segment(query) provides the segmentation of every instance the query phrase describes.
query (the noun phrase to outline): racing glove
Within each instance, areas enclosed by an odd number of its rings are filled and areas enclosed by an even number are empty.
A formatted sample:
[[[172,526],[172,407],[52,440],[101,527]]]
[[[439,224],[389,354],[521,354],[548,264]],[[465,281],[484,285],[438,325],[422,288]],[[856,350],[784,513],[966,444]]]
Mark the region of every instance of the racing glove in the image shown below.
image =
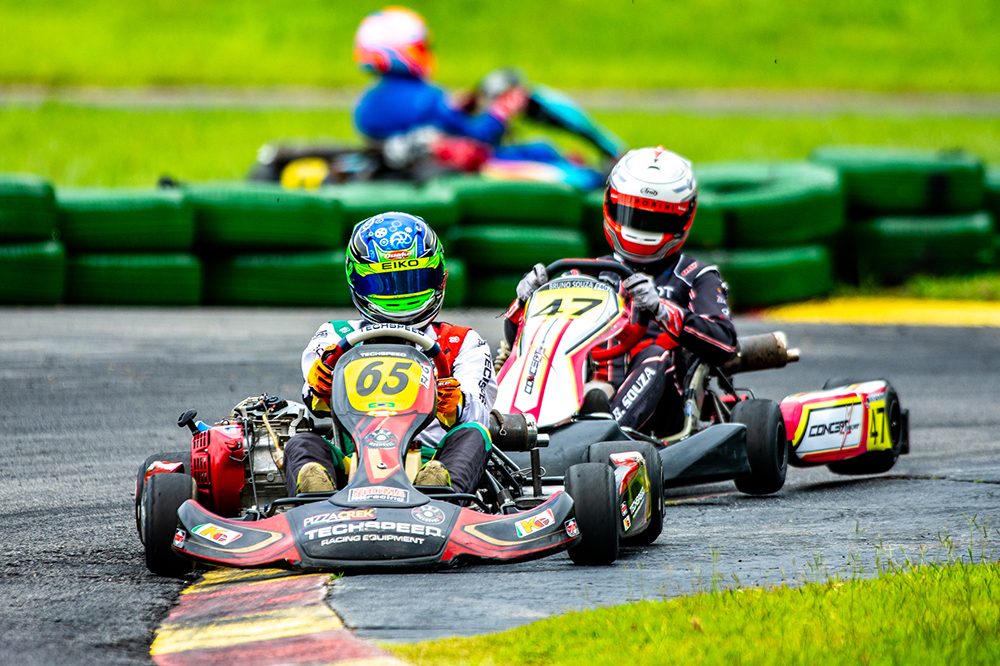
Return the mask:
[[[521,279],[516,288],[517,300],[524,304],[536,290],[549,281],[549,277],[543,264],[538,263]]]
[[[315,395],[324,398],[329,399],[332,389],[332,370],[343,351],[337,346],[333,346],[326,349],[321,356],[321,358],[316,360],[311,367],[307,377],[307,382]]]
[[[459,419],[464,400],[459,381],[453,377],[445,377],[437,380],[437,419],[446,429],[451,428]]]
[[[632,301],[639,309],[647,312],[676,340],[680,335],[683,328],[684,312],[681,308],[671,301],[660,298],[654,281],[649,275],[642,273],[636,273],[621,282]]]

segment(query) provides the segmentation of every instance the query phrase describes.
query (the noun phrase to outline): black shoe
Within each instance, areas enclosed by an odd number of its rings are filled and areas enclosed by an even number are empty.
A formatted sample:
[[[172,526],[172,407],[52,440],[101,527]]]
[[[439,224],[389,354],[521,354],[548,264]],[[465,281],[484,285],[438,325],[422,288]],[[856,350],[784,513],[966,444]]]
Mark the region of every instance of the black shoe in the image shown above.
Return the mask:
[[[587,415],[597,413],[611,413],[610,403],[606,393],[601,388],[591,388],[585,395],[582,406],[579,411],[579,415]]]

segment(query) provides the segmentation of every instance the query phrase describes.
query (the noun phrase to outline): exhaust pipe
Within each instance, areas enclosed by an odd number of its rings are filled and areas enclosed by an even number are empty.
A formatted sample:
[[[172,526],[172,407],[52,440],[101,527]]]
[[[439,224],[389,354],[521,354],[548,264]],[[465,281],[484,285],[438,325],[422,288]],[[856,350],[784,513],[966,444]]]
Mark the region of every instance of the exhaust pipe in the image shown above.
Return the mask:
[[[736,356],[720,369],[728,375],[744,372],[785,367],[789,363],[799,361],[800,352],[798,348],[788,349],[788,342],[786,334],[780,331],[770,333],[750,336],[739,339],[739,350]]]

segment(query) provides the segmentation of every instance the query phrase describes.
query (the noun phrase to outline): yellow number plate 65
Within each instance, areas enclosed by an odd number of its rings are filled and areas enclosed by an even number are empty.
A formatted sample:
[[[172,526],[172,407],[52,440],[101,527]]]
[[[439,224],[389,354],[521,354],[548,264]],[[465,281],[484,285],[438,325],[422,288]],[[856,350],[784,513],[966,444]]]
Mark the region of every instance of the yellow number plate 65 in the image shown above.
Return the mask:
[[[395,358],[368,358],[353,359],[344,370],[344,379],[350,403],[354,409],[364,412],[382,410],[403,411],[412,407],[415,403],[420,385],[421,371],[420,365],[412,361]]]

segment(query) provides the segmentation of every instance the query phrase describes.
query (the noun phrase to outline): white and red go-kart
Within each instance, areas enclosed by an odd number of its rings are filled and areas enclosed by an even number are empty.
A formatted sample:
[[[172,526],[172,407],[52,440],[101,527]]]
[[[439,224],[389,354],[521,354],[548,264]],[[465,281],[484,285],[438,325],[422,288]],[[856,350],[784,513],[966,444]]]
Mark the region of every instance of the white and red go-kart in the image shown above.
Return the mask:
[[[830,380],[822,391],[789,396],[779,405],[770,400],[756,399],[749,390],[735,388],[731,377],[737,373],[781,367],[798,359],[798,350],[788,350],[786,336],[780,332],[741,338],[739,355],[723,367],[711,367],[691,357],[684,383],[685,420],[680,432],[658,437],[620,426],[600,401],[591,401],[595,363],[625,354],[644,338],[647,326],[601,274],[631,275],[631,270],[615,261],[568,259],[547,266],[548,275],[574,273],[555,278],[536,291],[525,305],[525,319],[508,358],[500,371],[496,408],[503,413],[532,415],[549,443],[540,453],[546,483],[559,484],[568,468],[585,461],[617,465],[607,451],[651,450],[657,459],[645,461],[651,473],[659,466],[663,484],[652,483],[654,512],[662,513],[661,487],[677,487],[733,479],[741,492],[758,495],[774,493],[783,487],[788,463],[799,466],[826,464],[836,473],[858,474],[883,472],[891,468],[900,453],[908,453],[907,414],[887,381]],[[628,535],[631,516],[623,504],[621,536]],[[513,454],[512,459],[524,466],[528,462],[525,454]],[[643,541],[650,542],[656,537],[648,533]]]

